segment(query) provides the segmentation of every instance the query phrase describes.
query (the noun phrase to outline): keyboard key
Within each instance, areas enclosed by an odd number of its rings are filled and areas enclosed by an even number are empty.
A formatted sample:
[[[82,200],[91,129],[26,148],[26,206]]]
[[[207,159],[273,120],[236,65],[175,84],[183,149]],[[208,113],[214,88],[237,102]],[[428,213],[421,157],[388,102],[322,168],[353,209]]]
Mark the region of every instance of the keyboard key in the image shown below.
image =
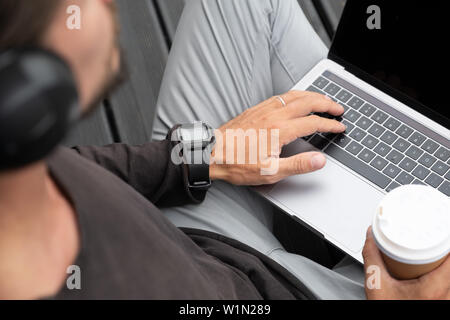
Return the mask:
[[[409,138],[414,131],[414,130],[406,126],[407,125],[402,125],[397,131],[396,133],[400,135],[402,137],[406,139]]]
[[[426,139],[426,137],[421,134],[417,132],[415,132],[409,139],[409,141],[418,146],[421,146],[424,142]]]
[[[345,148],[352,140],[347,136],[343,134],[340,134],[335,138],[334,143],[335,143],[339,146],[343,148]]]
[[[440,191],[449,197],[450,197],[450,183],[449,181],[445,181],[438,190]]]
[[[411,183],[414,185],[421,185],[426,186],[426,184],[421,181],[417,179],[416,179]]]
[[[384,143],[379,143],[381,144],[377,145],[375,149],[373,150],[381,156],[384,157],[393,149]]]
[[[407,150],[406,155],[415,160],[419,159],[419,158],[424,152],[417,147],[413,145]]]
[[[306,91],[318,93],[324,95],[326,94],[322,91],[316,88],[317,87],[310,86]]]
[[[354,109],[357,110],[364,104],[364,101],[356,97],[353,97],[347,104]]]
[[[407,172],[411,172],[417,165],[412,159],[406,158],[398,165]]]
[[[399,164],[404,157],[404,155],[403,155],[397,151],[396,150],[392,150],[386,158],[391,162],[395,164]]]
[[[422,149],[426,151],[431,154],[435,153],[436,151],[439,147],[439,145],[433,141],[429,139],[422,145]]]
[[[419,163],[420,163],[426,167],[426,168],[430,168],[437,160],[437,159],[430,155],[426,153],[419,159]]]
[[[386,189],[387,192],[390,192],[397,188],[401,186],[401,185],[396,182],[393,181]]]
[[[321,89],[324,89],[330,82],[330,81],[322,77],[319,77],[313,84],[317,87]]]
[[[358,158],[359,158],[367,163],[369,163],[375,158],[376,154],[373,152],[367,149],[365,149],[359,154]]]
[[[342,122],[345,126],[346,124],[347,130],[346,128],[346,133],[350,133],[355,127],[355,125],[346,120],[343,120]]]
[[[333,97],[342,89],[340,87],[332,83],[330,83],[324,90],[327,94]]]
[[[344,116],[344,118],[353,123],[355,123],[361,116],[361,114],[354,110],[349,110]]]
[[[359,143],[353,141],[346,149],[348,151],[354,155],[356,155],[355,156],[359,154],[363,148]]]
[[[380,124],[382,124],[387,120],[388,116],[388,115],[381,111],[377,111],[372,117],[371,119],[375,121]]]
[[[435,154],[436,157],[444,162],[446,162],[450,157],[450,151],[447,149],[443,147],[441,147]]]
[[[337,133],[323,132],[324,133],[320,133],[320,135],[330,141],[334,139],[338,134]]]
[[[374,137],[370,135],[367,136],[367,137],[363,139],[362,144],[369,149],[372,149],[378,144],[379,140]]]
[[[367,179],[379,187],[384,189],[390,184],[391,180],[370,166],[359,160],[335,145],[332,144],[326,148],[325,153],[332,157]]]
[[[431,173],[431,171],[420,165],[411,173],[418,179],[423,180]]]
[[[329,141],[323,137],[319,135],[316,135],[308,142],[318,149],[321,150],[329,143]]]
[[[333,133],[322,133],[321,135],[326,139],[330,141],[334,140],[337,136],[339,134]]]
[[[369,128],[373,123],[373,121],[364,116],[363,117],[359,119],[359,121],[355,124],[364,130],[370,129]]]
[[[405,172],[401,172],[399,176],[397,177],[396,181],[402,185],[406,185],[410,184],[414,181],[414,177],[409,174]]]
[[[367,135],[367,133],[358,128],[355,128],[350,135],[350,137],[359,142]]]
[[[363,106],[359,111],[363,114],[368,117],[370,117],[375,113],[376,109],[375,107],[367,103],[363,105]]]
[[[344,109],[344,114],[351,108],[349,107],[348,106],[344,104],[340,104]]]
[[[369,130],[369,134],[370,133],[376,137],[378,138],[387,130],[385,129],[379,125],[378,124],[374,124]]]
[[[384,127],[388,128],[389,130],[394,131],[398,129],[400,127],[401,123],[397,120],[391,117],[384,125]]]
[[[405,152],[411,145],[410,143],[405,140],[401,138],[400,138],[394,143],[393,147],[399,151],[401,152]]]
[[[380,139],[386,143],[386,144],[391,145],[398,139],[398,136],[395,134],[389,131],[386,131],[381,137]]]
[[[381,171],[388,165],[388,161],[378,156],[372,161],[371,166],[372,164],[372,166],[380,171]]]
[[[336,95],[336,98],[340,101],[344,103],[347,103],[348,101],[352,96],[349,92],[343,89]]]
[[[425,180],[426,183],[435,188],[437,188],[441,185],[444,180],[444,179],[433,173]]]
[[[395,179],[401,171],[401,169],[391,164],[387,165],[389,166],[382,172],[393,179]]]
[[[438,174],[438,175],[443,176],[446,174],[450,167],[444,163],[440,161],[436,162],[432,168],[432,172],[433,171]]]

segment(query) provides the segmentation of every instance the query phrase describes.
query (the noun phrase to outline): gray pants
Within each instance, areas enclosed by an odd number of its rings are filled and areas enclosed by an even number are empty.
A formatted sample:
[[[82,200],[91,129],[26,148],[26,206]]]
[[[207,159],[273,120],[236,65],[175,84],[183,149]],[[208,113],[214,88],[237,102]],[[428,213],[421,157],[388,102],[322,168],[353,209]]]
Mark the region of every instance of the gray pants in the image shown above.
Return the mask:
[[[173,125],[201,120],[217,128],[251,107],[275,95],[289,91],[317,62],[326,57],[327,49],[314,31],[295,0],[188,0],[182,16],[170,55],[159,98],[154,133],[155,139],[162,139]],[[240,241],[269,256],[295,275],[321,299],[365,299],[362,266],[347,263],[334,270],[329,270],[301,256],[287,253],[272,232],[273,207],[247,188],[233,186],[223,182],[215,182],[202,205],[165,209],[165,214],[176,226],[194,228],[215,232]]]

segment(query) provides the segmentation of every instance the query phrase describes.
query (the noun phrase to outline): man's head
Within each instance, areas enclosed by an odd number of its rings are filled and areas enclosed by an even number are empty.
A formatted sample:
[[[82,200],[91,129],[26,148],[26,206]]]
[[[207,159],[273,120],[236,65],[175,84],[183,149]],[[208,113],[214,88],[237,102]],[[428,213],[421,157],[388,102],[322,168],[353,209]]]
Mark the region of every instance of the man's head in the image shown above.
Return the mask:
[[[63,58],[70,65],[76,81],[83,112],[87,112],[98,103],[108,89],[116,82],[120,69],[120,49],[118,43],[118,25],[115,7],[113,0],[41,0],[37,1],[21,0],[0,0],[0,50],[24,47],[40,47],[51,50]],[[66,10],[73,5],[80,7],[81,29],[68,29],[67,22],[72,13]]]

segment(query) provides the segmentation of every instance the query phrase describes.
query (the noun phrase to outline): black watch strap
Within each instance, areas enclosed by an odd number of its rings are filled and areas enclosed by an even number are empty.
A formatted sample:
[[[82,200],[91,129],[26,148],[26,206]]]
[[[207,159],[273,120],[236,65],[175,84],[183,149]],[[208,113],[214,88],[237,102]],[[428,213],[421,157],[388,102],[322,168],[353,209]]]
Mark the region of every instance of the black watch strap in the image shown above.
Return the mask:
[[[202,163],[195,162],[193,157],[191,160],[186,166],[187,168],[187,178],[188,186],[191,191],[206,191],[210,188],[211,184],[209,169],[210,169],[209,161],[212,147],[208,146],[202,150],[197,150],[192,152],[192,156],[195,152],[201,152],[202,154],[196,156],[202,159]]]
[[[189,188],[195,190],[207,190],[211,185],[210,177],[209,172],[209,166],[205,165],[191,164],[189,165],[188,166],[188,174]]]

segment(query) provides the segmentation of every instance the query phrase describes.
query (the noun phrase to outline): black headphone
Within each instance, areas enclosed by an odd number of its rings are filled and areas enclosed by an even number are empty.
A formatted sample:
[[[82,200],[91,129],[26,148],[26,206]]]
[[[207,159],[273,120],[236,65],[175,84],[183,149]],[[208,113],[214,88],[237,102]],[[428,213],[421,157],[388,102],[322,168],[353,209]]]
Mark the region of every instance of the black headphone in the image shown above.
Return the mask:
[[[80,113],[77,88],[71,69],[60,57],[53,53],[42,49],[31,48],[29,49],[16,49],[0,52],[0,170],[19,168],[45,158],[63,140],[71,125],[79,119]]]

